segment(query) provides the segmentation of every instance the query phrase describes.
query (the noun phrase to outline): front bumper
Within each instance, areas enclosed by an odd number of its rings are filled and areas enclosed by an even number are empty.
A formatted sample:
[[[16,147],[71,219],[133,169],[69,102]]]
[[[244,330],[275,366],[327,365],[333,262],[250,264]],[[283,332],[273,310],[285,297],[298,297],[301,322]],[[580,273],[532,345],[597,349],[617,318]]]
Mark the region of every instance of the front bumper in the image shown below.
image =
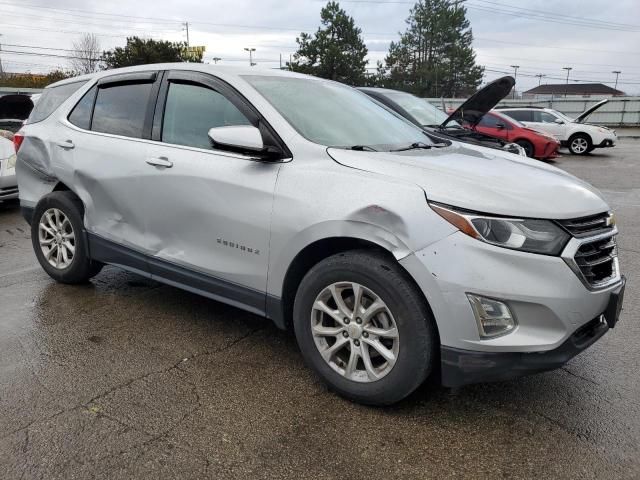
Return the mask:
[[[604,140],[600,143],[596,145],[593,146],[596,148],[610,148],[615,146],[616,142],[617,139],[609,138]]]
[[[463,383],[515,377],[524,374],[556,368],[581,350],[576,346],[574,336],[584,327],[600,317],[607,308],[612,293],[621,287],[622,277],[601,290],[588,290],[577,275],[561,257],[538,255],[493,246],[474,239],[460,232],[456,232],[448,237],[401,260],[401,264],[412,276],[424,293],[434,314],[442,344],[443,378],[451,385],[460,383],[459,377],[465,379]],[[480,337],[475,317],[466,295],[469,293],[504,301],[516,318],[517,326],[512,332],[499,337],[485,339]],[[452,374],[452,369],[456,366],[475,366],[479,372]],[[513,372],[507,372],[505,365],[511,365]],[[583,349],[591,344],[579,342]]]
[[[601,338],[609,329],[604,319],[598,317],[580,328],[560,346],[550,351],[526,353],[514,352],[482,352],[457,349],[443,346],[441,350],[441,381],[443,386],[453,388],[473,383],[503,381],[531,374],[557,369]]]

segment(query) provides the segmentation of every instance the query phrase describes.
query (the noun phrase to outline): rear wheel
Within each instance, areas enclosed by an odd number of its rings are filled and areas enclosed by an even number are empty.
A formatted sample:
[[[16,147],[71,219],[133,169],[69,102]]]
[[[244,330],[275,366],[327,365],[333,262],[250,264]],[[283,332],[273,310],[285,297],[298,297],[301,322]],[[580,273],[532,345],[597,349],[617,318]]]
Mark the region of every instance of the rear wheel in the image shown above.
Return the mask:
[[[589,153],[593,148],[592,144],[591,139],[588,135],[584,134],[576,134],[569,139],[568,146],[570,152],[575,155],[583,155]]]
[[[534,156],[534,147],[532,143],[526,140],[519,140],[514,143],[516,143],[524,149],[527,156],[528,157],[533,158]]]
[[[44,197],[36,206],[31,224],[31,234],[33,247],[37,258],[40,264],[50,277],[60,282],[73,284],[86,282],[101,270],[102,264],[92,261],[87,254],[88,250],[83,225],[83,215],[84,211],[82,203],[73,193],[65,191],[51,193]]]
[[[318,373],[331,389],[348,398],[365,404],[385,405],[397,402],[411,393],[425,380],[434,367],[437,357],[437,333],[434,320],[424,299],[404,270],[391,257],[367,251],[353,251],[332,256],[319,263],[309,271],[300,284],[294,304],[294,324],[296,336],[306,363]]]

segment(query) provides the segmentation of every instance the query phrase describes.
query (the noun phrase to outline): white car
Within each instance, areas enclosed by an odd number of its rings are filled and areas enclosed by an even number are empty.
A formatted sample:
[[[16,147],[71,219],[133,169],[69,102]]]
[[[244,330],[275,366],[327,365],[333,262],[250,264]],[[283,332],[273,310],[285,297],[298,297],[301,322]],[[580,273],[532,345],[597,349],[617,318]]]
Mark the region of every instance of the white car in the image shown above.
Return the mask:
[[[597,103],[573,119],[551,108],[529,107],[497,108],[501,112],[533,129],[550,134],[560,141],[562,145],[568,148],[572,154],[583,155],[588,153],[597,148],[614,147],[617,141],[616,131],[603,126],[584,123],[589,116],[609,100],[605,99]]]
[[[13,142],[0,134],[0,201],[16,199],[18,198],[18,190],[15,172],[16,158],[15,150]]]

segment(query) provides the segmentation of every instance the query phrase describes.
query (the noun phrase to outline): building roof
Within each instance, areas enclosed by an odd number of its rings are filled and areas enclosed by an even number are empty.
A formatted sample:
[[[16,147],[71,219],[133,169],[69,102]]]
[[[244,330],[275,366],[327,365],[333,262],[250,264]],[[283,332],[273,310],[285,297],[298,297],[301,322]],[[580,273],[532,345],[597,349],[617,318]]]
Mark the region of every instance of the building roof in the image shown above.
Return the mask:
[[[574,84],[544,84],[531,89],[522,93],[529,95],[549,95],[553,94],[584,95],[624,95],[624,92],[610,87],[601,83],[585,83],[581,84],[578,83]]]

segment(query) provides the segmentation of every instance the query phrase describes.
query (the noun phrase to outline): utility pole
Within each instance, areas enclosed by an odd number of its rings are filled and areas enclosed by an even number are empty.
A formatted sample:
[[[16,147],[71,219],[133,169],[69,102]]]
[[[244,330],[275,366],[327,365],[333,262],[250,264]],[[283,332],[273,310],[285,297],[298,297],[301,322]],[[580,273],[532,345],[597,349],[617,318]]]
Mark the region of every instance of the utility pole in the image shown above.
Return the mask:
[[[563,69],[567,71],[566,82],[565,94],[564,96],[566,99],[567,95],[568,85],[569,78],[569,74],[572,69],[572,67],[563,67]]]
[[[514,82],[517,80],[517,70],[521,67],[518,65],[511,65],[512,68],[514,68]],[[514,84],[513,95],[513,99],[517,98],[516,97],[516,85]]]
[[[2,60],[0,56],[0,79],[3,79],[4,77],[4,73],[2,65]],[[0,53],[2,50],[2,46],[0,42]],[[2,34],[0,34],[0,37],[2,37]]]
[[[186,32],[187,46],[188,47],[190,46],[189,33],[189,24],[188,22],[184,22],[183,24]]]
[[[256,65],[253,61],[253,52],[257,51],[256,50],[255,48],[249,48],[245,47],[244,50],[249,52],[249,62],[250,66],[254,66]]]
[[[539,87],[541,84],[541,79],[547,75],[541,74],[536,74],[538,75],[534,75],[539,78]]]
[[[616,76],[614,89],[618,90],[617,89],[617,86],[619,74],[623,72],[620,71],[612,71]],[[1,67],[1,63],[0,66]],[[1,72],[1,68],[0,69]]]
[[[219,61],[223,59],[220,57],[213,57],[212,59],[214,62],[214,64],[217,64],[218,60]]]

